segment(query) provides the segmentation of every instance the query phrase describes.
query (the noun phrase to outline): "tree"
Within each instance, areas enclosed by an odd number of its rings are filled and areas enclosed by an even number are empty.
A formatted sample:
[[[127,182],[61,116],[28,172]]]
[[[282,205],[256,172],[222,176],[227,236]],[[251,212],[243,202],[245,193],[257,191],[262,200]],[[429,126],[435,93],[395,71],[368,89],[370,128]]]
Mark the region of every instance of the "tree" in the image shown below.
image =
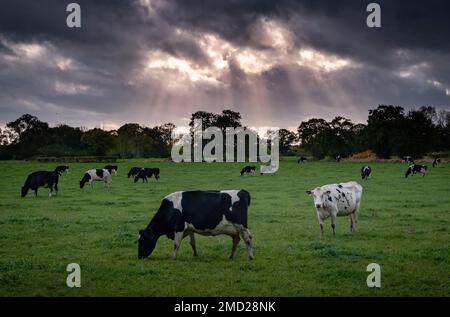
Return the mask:
[[[13,147],[15,155],[19,158],[26,158],[31,157],[37,154],[37,150],[42,147],[49,144],[51,142],[50,135],[50,131],[48,123],[40,121],[38,118],[29,114],[24,114],[15,121],[7,123],[7,127],[10,131],[10,141]]]
[[[380,158],[389,158],[394,152],[394,136],[401,133],[400,127],[404,126],[404,110],[402,107],[389,105],[380,105],[377,109],[369,110],[369,113],[367,129],[369,146]]]
[[[117,144],[117,149],[121,157],[125,158],[129,158],[138,155],[138,151],[139,143],[138,137],[143,133],[144,128],[140,125],[136,123],[128,123],[121,126],[117,131],[117,136],[116,140]]]
[[[287,155],[291,145],[295,142],[296,138],[296,134],[286,129],[281,129],[278,131],[279,139],[279,150],[281,155]]]
[[[319,133],[329,128],[329,124],[323,119],[318,119],[314,118],[305,122],[301,122],[301,123],[297,130],[298,132],[298,137],[302,145],[311,145],[316,137],[320,134]]]
[[[112,135],[108,132],[97,128],[94,128],[84,133],[81,138],[82,143],[86,145],[90,153],[94,155],[102,156],[106,155],[108,151],[113,149],[114,143],[114,139]]]

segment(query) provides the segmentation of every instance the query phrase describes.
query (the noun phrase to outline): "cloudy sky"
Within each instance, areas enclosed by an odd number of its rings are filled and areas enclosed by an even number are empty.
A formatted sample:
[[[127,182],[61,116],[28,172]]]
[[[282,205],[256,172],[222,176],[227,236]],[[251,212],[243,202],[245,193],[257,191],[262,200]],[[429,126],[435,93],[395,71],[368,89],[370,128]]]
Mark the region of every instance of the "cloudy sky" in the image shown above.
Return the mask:
[[[373,1],[351,0],[342,1],[194,0],[125,0],[80,1],[82,26],[79,30],[66,27],[66,6],[71,1],[53,0],[1,0],[0,5],[0,124],[13,120],[27,112],[53,124],[61,123],[89,127],[116,128],[126,122],[135,122],[151,126],[171,121],[179,126],[186,125],[191,113],[198,110],[218,112],[226,108],[241,112],[246,126],[277,126],[295,128],[303,120],[313,117],[331,118],[341,114],[358,122],[366,121],[367,110],[381,104],[395,104],[407,108],[427,105],[450,110],[450,6],[448,1],[381,1],[382,28],[366,27],[366,5]]]

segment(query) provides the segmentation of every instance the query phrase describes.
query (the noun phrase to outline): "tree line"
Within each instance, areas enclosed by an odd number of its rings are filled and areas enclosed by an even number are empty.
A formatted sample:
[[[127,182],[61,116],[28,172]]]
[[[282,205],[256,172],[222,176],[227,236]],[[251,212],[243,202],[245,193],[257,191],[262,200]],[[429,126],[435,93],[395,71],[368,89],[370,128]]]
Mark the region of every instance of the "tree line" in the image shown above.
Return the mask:
[[[279,129],[279,147],[281,155],[297,155],[301,153],[307,153],[317,159],[340,155],[344,157],[371,149],[380,158],[410,155],[414,157],[420,157],[430,152],[445,151],[450,150],[450,112],[444,110],[438,111],[432,107],[423,107],[407,111],[403,107],[388,105],[381,105],[369,111],[367,124],[353,123],[350,119],[340,116],[328,121],[316,118],[301,122],[296,132],[285,129]],[[88,129],[61,124],[54,127],[29,114],[24,114],[16,120],[8,123],[4,129],[0,129],[0,159],[27,159],[39,156],[77,156],[90,155],[99,156],[112,155],[124,158],[156,157],[162,158],[170,157],[171,148],[176,139],[173,134],[176,126],[170,123],[149,127],[135,123],[127,123],[115,130],[108,131],[98,128]],[[224,132],[227,127],[243,127],[241,113],[230,110],[224,110],[219,114],[203,111],[193,113],[189,124],[192,132],[194,119],[201,119],[203,128],[214,126],[219,128]]]

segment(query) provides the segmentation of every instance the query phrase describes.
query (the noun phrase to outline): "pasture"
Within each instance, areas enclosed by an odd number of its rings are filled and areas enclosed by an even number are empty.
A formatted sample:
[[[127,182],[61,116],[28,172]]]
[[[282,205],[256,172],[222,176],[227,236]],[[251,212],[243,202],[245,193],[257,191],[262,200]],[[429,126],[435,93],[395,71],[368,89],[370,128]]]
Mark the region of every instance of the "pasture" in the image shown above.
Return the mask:
[[[36,199],[31,191],[26,198],[20,198],[20,189],[29,173],[38,170],[54,170],[55,163],[8,161],[0,162],[0,296],[450,296],[450,166],[446,163],[435,169],[430,168],[429,176],[422,178],[419,174],[405,180],[404,175],[407,165],[398,163],[370,163],[374,173],[368,181],[360,181],[360,169],[363,163],[349,162],[310,162],[300,165],[293,159],[282,160],[279,172],[273,175],[248,175],[241,177],[239,172],[245,163],[175,163],[153,160],[134,160],[118,161],[119,170],[108,190],[101,182],[80,190],[79,182],[85,170],[104,167],[102,163],[70,163],[70,173],[60,178],[58,197],[48,198],[48,190],[41,188]],[[171,259],[173,242],[162,236],[152,256],[144,260],[137,260],[137,244],[138,230],[146,226],[156,211],[163,197],[172,192],[180,190],[241,189],[249,190],[252,198],[249,214],[249,226],[253,236],[255,260],[248,262],[244,242],[240,242],[235,260],[228,260],[231,243],[229,236],[207,237],[196,235],[199,257],[193,258],[188,238],[183,241],[176,262]],[[338,217],[336,236],[332,236],[329,218],[325,225],[325,235],[322,240],[312,199],[304,192],[322,184],[357,180],[364,188],[358,230],[355,234],[349,234],[349,217]],[[152,177],[147,184],[135,183],[125,176],[131,166],[158,167],[162,170],[158,184]],[[381,266],[381,289],[373,289],[366,287],[367,265],[373,261]],[[73,262],[81,265],[81,288],[67,288],[66,283],[66,265]]]

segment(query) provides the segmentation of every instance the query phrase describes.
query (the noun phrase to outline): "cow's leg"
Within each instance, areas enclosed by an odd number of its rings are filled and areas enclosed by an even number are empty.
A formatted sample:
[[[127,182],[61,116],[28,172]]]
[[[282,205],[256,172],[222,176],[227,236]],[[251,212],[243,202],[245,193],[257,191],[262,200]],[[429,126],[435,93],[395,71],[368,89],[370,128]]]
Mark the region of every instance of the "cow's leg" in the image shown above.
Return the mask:
[[[233,259],[236,253],[237,246],[240,240],[239,234],[232,236],[232,246],[231,253],[229,258],[232,259]]]
[[[319,225],[320,225],[321,237],[322,239],[324,232],[324,220],[319,213],[317,213],[318,217]]]
[[[180,247],[182,239],[183,239],[184,235],[183,231],[179,232],[175,232],[174,239],[174,246],[173,257],[172,255],[173,260],[175,260],[177,256],[178,251]]]
[[[331,214],[331,225],[333,233],[334,236],[336,232],[336,218],[337,216],[335,212],[333,211]]]
[[[36,188],[34,189],[35,195],[36,198],[38,193],[38,188]]]
[[[354,231],[356,231],[358,226],[358,215],[360,207],[360,203],[362,202],[359,201],[356,206],[355,211],[353,213],[354,229]]]
[[[196,248],[195,238],[194,233],[191,233],[189,234],[190,238],[190,244],[192,248],[193,252],[193,256],[198,256],[198,254]]]
[[[55,183],[54,188],[56,196],[57,195],[58,191],[59,190],[57,185],[59,184]]]
[[[248,255],[249,260],[253,260],[254,256],[253,256],[252,237],[250,231],[242,226],[241,226],[239,230],[239,234],[241,238],[245,241]]]
[[[356,227],[355,212],[354,212],[349,215],[350,219],[350,232],[354,232],[356,231]]]
[[[52,197],[52,186],[49,186],[48,189],[49,189],[49,193],[48,197]]]

